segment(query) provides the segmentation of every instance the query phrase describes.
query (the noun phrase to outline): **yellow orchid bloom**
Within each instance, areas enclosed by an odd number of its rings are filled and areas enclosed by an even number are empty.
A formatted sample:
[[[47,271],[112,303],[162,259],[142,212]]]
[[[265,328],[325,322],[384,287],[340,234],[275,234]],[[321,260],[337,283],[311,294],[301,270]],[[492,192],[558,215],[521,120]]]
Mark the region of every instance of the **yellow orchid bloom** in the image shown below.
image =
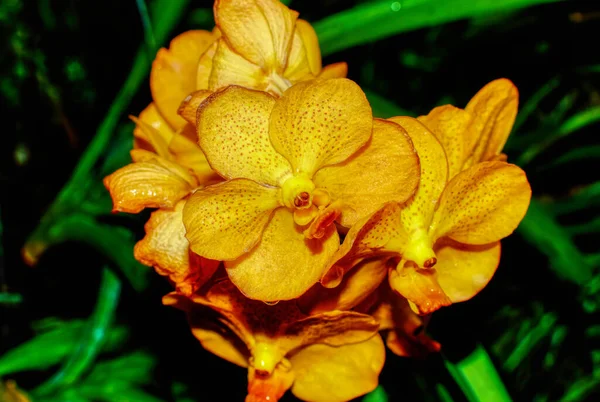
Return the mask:
[[[320,50],[316,33],[309,23],[298,18],[298,13],[288,8],[278,0],[216,0],[214,6],[214,14],[217,27],[222,35],[201,57],[198,72],[198,82],[204,83],[209,90],[216,90],[231,85],[236,85],[266,91],[278,97],[294,83],[317,77],[326,78],[343,78],[347,74],[347,63],[338,63],[322,68]]]
[[[182,220],[182,210],[188,195],[197,188],[220,180],[219,176],[211,169],[197,142],[196,129],[177,115],[181,99],[195,88],[194,78],[197,60],[207,46],[215,40],[215,35],[205,31],[189,31],[174,39],[169,49],[160,49],[154,62],[151,74],[153,101],[137,118],[132,118],[136,123],[134,134],[134,149],[130,152],[133,162],[105,178],[104,182],[114,202],[113,211],[137,213],[146,208],[158,208],[151,216],[145,227],[146,235],[135,247],[134,254],[137,260],[146,265],[153,266],[160,275],[167,276],[177,289],[186,294],[190,294],[201,286],[216,270],[218,262],[204,259],[190,252]]]
[[[389,201],[403,202],[413,194],[419,178],[418,158],[409,138],[399,125],[391,122],[372,119],[371,110],[364,94],[354,82],[346,79],[307,80],[293,86],[277,99],[266,93],[233,86],[212,95],[199,107],[197,127],[200,145],[212,167],[228,181],[197,190],[187,201],[183,211],[183,218],[187,237],[194,252],[209,259],[222,260],[232,281],[249,298],[270,301],[288,300],[298,297],[319,280],[331,257],[340,245],[334,221],[348,228],[360,218],[373,212]]]
[[[216,355],[248,370],[248,391],[247,402],[262,401],[277,401],[288,389],[300,399],[311,401],[347,401],[371,391],[378,385],[378,377],[385,361],[385,352],[382,340],[377,332],[379,325],[375,319],[367,315],[355,312],[335,310],[306,316],[298,308],[295,302],[281,302],[272,307],[262,302],[246,299],[228,279],[215,284],[203,295],[194,295],[188,298],[174,292],[163,297],[163,303],[186,311],[192,332],[204,348]],[[207,307],[218,313],[218,318],[209,318],[205,311]]]
[[[444,148],[448,161],[450,179],[463,170],[477,163],[488,160],[501,160],[506,161],[506,155],[500,154],[508,138],[515,120],[518,108],[518,90],[510,80],[502,78],[493,81],[484,86],[470,101],[464,110],[451,105],[446,105],[434,108],[428,115],[417,118],[433,132]]]
[[[443,306],[470,299],[484,287],[495,273],[500,257],[500,240],[513,232],[527,211],[531,195],[531,189],[524,172],[517,166],[495,160],[477,163],[448,179],[448,163],[444,149],[431,131],[416,119],[404,116],[390,119],[401,125],[409,134],[420,157],[421,167],[421,182],[413,198],[404,205],[391,203],[352,227],[334,259],[335,263],[321,281],[326,286],[335,286],[344,274],[363,258],[379,255],[394,259],[398,266],[388,272],[391,287],[406,298],[414,310],[421,314],[428,314]]]

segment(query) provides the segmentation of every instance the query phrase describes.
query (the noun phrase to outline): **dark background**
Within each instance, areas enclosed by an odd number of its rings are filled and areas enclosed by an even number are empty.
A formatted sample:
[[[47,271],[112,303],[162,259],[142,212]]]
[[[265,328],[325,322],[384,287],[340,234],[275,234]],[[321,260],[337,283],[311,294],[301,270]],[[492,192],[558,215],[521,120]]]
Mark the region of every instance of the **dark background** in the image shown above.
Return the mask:
[[[136,51],[145,38],[135,1],[82,2],[65,0],[21,2],[17,12],[0,14],[0,92],[2,96],[2,134],[0,138],[0,198],[3,257],[0,267],[0,290],[21,294],[24,301],[14,305],[0,305],[0,354],[34,336],[31,323],[45,317],[84,318],[92,311],[105,257],[90,247],[73,241],[51,248],[33,269],[22,262],[20,249],[72,171],[127,76]],[[450,103],[463,107],[482,85],[500,76],[512,79],[519,89],[522,104],[550,79],[558,77],[559,85],[538,107],[514,138],[539,130],[546,118],[566,95],[572,98],[571,114],[599,104],[600,73],[588,69],[599,64],[600,5],[592,1],[568,1],[529,8],[514,14],[453,23],[403,34],[346,50],[325,58],[324,63],[348,61],[349,78],[415,114],[427,113],[435,105]],[[551,268],[551,261],[518,233],[503,241],[502,261],[497,274],[488,287],[471,301],[436,311],[427,330],[442,343],[445,357],[454,362],[468,355],[478,343],[484,344],[501,367],[504,352],[494,353],[493,346],[503,332],[514,330],[513,342],[518,342],[519,325],[549,311],[556,313],[559,324],[568,328],[555,365],[548,369],[543,363],[552,339],[536,350],[516,372],[502,372],[504,383],[516,400],[531,400],[542,391],[555,401],[576,381],[589,375],[595,366],[590,353],[598,341],[586,338],[586,329],[599,322],[597,313],[584,309],[580,287],[559,278]],[[159,275],[151,275],[151,286],[140,294],[125,282],[116,320],[133,328],[127,348],[142,348],[158,356],[156,372],[146,388],[160,399],[170,400],[172,380],[189,384],[189,394],[201,400],[242,400],[245,394],[246,372],[205,352],[190,334],[182,313],[162,305],[160,299],[171,287]],[[535,196],[549,199],[566,197],[575,187],[598,181],[597,160],[580,160],[553,170],[547,165],[569,150],[597,145],[598,124],[588,126],[555,143],[526,166]],[[456,399],[459,394],[438,355],[423,361],[402,359],[390,354],[380,380],[392,400],[432,400],[431,387],[438,381],[448,386]],[[317,2],[296,0],[290,5],[309,21],[316,21],[359,2],[336,0]],[[559,219],[566,226],[593,220],[598,212],[597,200],[585,209]],[[195,1],[173,34],[198,26],[193,9],[211,7],[211,1]],[[152,100],[146,83],[127,108],[127,114],[137,114]],[[22,389],[31,388],[50,375],[51,371],[14,375]],[[141,239],[146,214],[134,220],[108,216],[108,221],[127,226]],[[597,232],[575,238],[582,253],[599,252]],[[524,150],[515,145],[507,150],[510,159]],[[586,15],[583,22],[575,22],[574,12]],[[9,0],[0,10],[10,8]]]

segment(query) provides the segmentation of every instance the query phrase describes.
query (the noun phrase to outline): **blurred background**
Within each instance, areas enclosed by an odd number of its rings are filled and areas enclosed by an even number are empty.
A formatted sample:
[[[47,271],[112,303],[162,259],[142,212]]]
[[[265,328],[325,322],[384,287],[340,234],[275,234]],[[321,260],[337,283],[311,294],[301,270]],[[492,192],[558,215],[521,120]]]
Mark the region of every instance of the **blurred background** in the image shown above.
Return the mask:
[[[0,4],[0,91],[3,132],[0,141],[0,374],[0,400],[8,400],[13,381],[35,401],[145,401],[244,400],[247,372],[205,352],[189,331],[182,312],[161,305],[161,297],[171,290],[166,280],[133,260],[132,247],[142,236],[148,212],[135,216],[110,213],[112,203],[100,179],[129,161],[133,125],[126,116],[138,114],[151,100],[147,75],[157,49],[186,29],[213,29],[211,0],[109,0],[105,1],[45,0],[3,0]],[[316,27],[325,63],[348,61],[350,77],[364,88],[378,117],[425,114],[435,106],[448,103],[461,107],[486,83],[501,76],[513,80],[520,92],[519,116],[505,150],[510,161],[526,169],[535,196],[519,231],[504,241],[501,265],[489,286],[471,301],[439,310],[432,317],[426,331],[442,344],[442,353],[421,359],[404,359],[389,353],[379,388],[364,401],[585,401],[600,398],[600,187],[598,131],[600,127],[600,1],[578,0],[410,0],[399,1],[297,0],[285,1]]]

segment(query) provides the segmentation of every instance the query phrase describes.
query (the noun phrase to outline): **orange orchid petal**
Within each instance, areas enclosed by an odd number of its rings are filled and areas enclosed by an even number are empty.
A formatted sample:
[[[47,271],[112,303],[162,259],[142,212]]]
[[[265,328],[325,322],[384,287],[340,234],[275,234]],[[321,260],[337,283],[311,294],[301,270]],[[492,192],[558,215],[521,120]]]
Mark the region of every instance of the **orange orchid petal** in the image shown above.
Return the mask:
[[[173,156],[177,163],[191,170],[200,184],[207,185],[222,180],[220,176],[211,168],[204,154],[198,144],[194,142],[183,132],[174,135],[169,145],[169,151]],[[191,130],[195,133],[195,128]],[[187,125],[186,128],[191,126]]]
[[[470,246],[459,244],[446,244],[436,249],[437,263],[435,267],[437,281],[445,293],[453,303],[469,300],[483,289],[491,279],[495,272],[499,263],[501,251],[500,242],[493,243],[481,246]]]
[[[184,99],[182,101],[179,107],[178,112],[179,115],[194,127],[196,126],[197,114],[198,108],[202,102],[212,94],[212,92],[208,90],[199,90],[190,94]]]
[[[472,145],[471,164],[486,160],[500,153],[508,138],[515,120],[518,108],[518,91],[515,85],[508,79],[499,79],[486,84],[470,101],[465,110],[473,115],[473,121],[470,132],[470,137]]]
[[[443,147],[433,133],[419,121],[410,117],[394,117],[389,119],[403,127],[408,133],[419,156],[421,173],[419,186],[414,196],[403,209],[403,223],[408,233],[417,228],[427,228],[433,216],[435,205],[446,185],[448,176],[448,163]]]
[[[210,88],[210,79],[212,71],[213,64],[213,60],[215,56],[219,41],[215,39],[215,42],[210,45],[200,57],[197,68],[196,83],[196,87],[201,89]],[[219,37],[221,33],[217,34],[212,33]]]
[[[152,66],[150,81],[151,90],[154,101],[161,114],[174,130],[183,126],[186,122],[176,113],[182,100],[190,93],[198,89],[196,83],[197,65],[201,55],[215,41],[215,37],[210,31],[193,30],[182,33],[171,41],[169,49],[161,48],[158,52]]]
[[[278,207],[278,190],[271,188],[265,187],[250,180],[242,179],[236,179],[206,187],[195,192],[187,201],[183,211],[183,221],[186,228],[186,236],[193,251],[197,254],[206,258],[217,260],[232,260],[248,252],[259,242],[262,232],[269,221],[273,210]]]
[[[329,80],[313,80],[299,83],[287,90],[277,102],[271,113],[270,136],[273,147],[291,163],[294,173],[304,173],[311,177],[319,168],[344,161],[364,145],[371,138],[372,124],[372,115],[370,106],[364,94],[358,85],[348,79],[333,79]]]
[[[449,170],[449,178],[453,177],[462,170],[467,157],[466,142],[466,136],[473,119],[472,115],[464,110],[455,107],[451,105],[445,105],[433,109],[428,115],[419,117],[418,120],[420,121],[432,131],[443,146],[448,160]]]
[[[278,401],[292,385],[294,378],[294,372],[288,369],[277,367],[271,374],[265,374],[259,370],[250,367],[248,373],[248,394],[244,402],[263,402]]]
[[[233,49],[247,60],[260,67],[274,70],[287,64],[288,53],[291,43],[294,27],[298,13],[289,9],[279,1],[273,0],[216,0],[214,6],[214,11],[216,24]]]
[[[299,301],[299,303],[305,311],[310,311],[311,314],[334,310],[350,310],[365,300],[380,285],[387,275],[388,268],[386,259],[377,258],[364,261],[353,268],[343,279],[340,285],[332,289],[323,288],[320,284],[313,286]]]
[[[340,78],[346,78],[348,71],[348,66],[346,62],[339,62],[337,63],[329,64],[323,68],[317,78],[325,79]]]
[[[321,54],[317,35],[313,27],[306,20],[298,19],[296,23],[295,31],[287,67],[284,76],[293,82],[303,79],[307,76],[317,76],[321,71]],[[303,69],[297,67],[299,65],[308,67],[303,76],[297,72]],[[290,74],[293,71],[296,72],[295,76]],[[295,51],[296,48],[300,50]]]
[[[139,115],[138,120],[150,126],[156,130],[164,140],[167,144],[171,139],[174,133],[170,126],[160,114],[154,103],[150,103]],[[152,148],[148,148],[157,152],[151,145],[152,141],[146,134],[146,130],[142,130],[140,127],[136,126],[133,133],[135,140],[141,140],[147,143]],[[136,141],[135,148],[140,148],[139,143]]]
[[[212,61],[212,68],[210,72],[209,83],[208,87],[212,92],[230,85],[236,85],[259,90],[263,90],[267,88],[268,83],[264,75],[264,71],[258,66],[250,62],[231,49],[229,45],[224,39],[219,39]]]
[[[180,292],[186,295],[190,295],[202,286],[214,273],[219,265],[218,261],[208,260],[191,253],[189,248],[189,244],[185,236],[185,230],[182,220],[182,213],[185,201],[179,201],[173,210],[161,209],[153,212],[145,226],[146,236],[135,245],[134,252],[135,258],[143,264],[154,267],[160,275],[167,276]]]
[[[248,298],[271,302],[297,298],[317,282],[325,270],[330,259],[339,246],[339,238],[334,225],[329,226],[327,233],[320,239],[309,240],[305,238],[301,228],[295,225],[292,214],[287,208],[280,208],[275,211],[271,220],[262,234],[262,240],[253,251],[234,261],[227,261],[225,266],[231,280]]]
[[[178,201],[190,193],[198,185],[195,179],[188,171],[177,164],[156,156],[146,161],[133,163],[118,170],[104,178],[104,185],[110,192],[113,202],[113,211],[137,213],[146,208],[173,208]]]
[[[531,196],[531,189],[525,174],[519,167],[504,162],[492,161],[477,164],[459,174],[449,182],[439,202],[432,225],[432,233],[436,239],[446,236],[462,243],[475,245],[494,242],[511,234],[523,218],[528,208]]]
[[[318,210],[315,217],[309,227],[304,232],[304,236],[308,239],[318,239],[323,237],[328,232],[328,228],[337,220],[341,213],[340,202],[335,202],[321,210]]]
[[[297,24],[293,37],[291,46],[287,65],[283,75],[283,77],[292,83],[314,78],[315,76],[311,71],[311,65],[310,65],[306,47],[302,37],[303,32],[299,28]],[[314,58],[314,54],[310,56]],[[303,20],[298,20],[299,22]]]
[[[157,155],[167,160],[171,159],[168,149],[168,142],[173,135],[172,131],[168,137],[164,136],[159,130],[139,119],[133,116],[129,116],[136,124],[136,128],[134,131],[134,136],[137,129],[138,137],[146,141]]]
[[[387,121],[375,119],[373,125],[373,131],[371,139],[360,150],[345,161],[337,165],[323,168],[316,173],[314,180],[316,187],[327,190],[333,200],[340,200],[342,213],[340,222],[343,226],[350,227],[359,219],[373,213],[386,203],[392,201],[401,203],[407,200],[415,191],[419,182],[420,169],[418,157],[410,139],[404,130],[397,124]]]
[[[206,100],[199,109],[197,131],[200,139],[199,143],[212,167],[226,178],[245,178],[269,185],[276,186],[288,177],[291,173],[290,165],[273,147],[269,139],[269,116],[276,100],[266,93],[233,86],[213,95]]]
[[[317,75],[320,73],[322,64],[320,48],[317,35],[311,24],[304,20],[298,19],[296,23],[296,29],[300,36],[306,50],[306,55],[312,74]]]
[[[376,388],[378,384],[378,378],[385,361],[385,348],[380,336],[376,334],[368,340],[360,343],[335,347],[319,344],[315,344],[299,350],[299,351],[289,358],[295,374],[295,380],[291,390],[294,395],[303,400],[317,401],[340,402],[351,400],[367,393]]]
[[[379,210],[370,216],[362,219],[353,226],[347,234],[342,244],[331,260],[333,263],[330,269],[326,273],[321,280],[322,285],[328,287],[334,287],[338,286],[346,272],[353,268],[356,263],[365,258],[390,253],[385,247],[393,238],[400,242],[407,239],[408,235],[404,230],[402,226],[400,207],[398,203],[389,203]]]
[[[191,326],[192,335],[199,340],[203,348],[221,358],[241,367],[248,367],[248,353],[242,342],[239,342],[237,337],[214,323],[208,323],[203,326]],[[191,321],[190,325],[193,325]]]
[[[442,307],[450,305],[452,302],[439,285],[436,279],[436,274],[434,269],[422,269],[406,264],[409,266],[400,267],[389,271],[389,282],[392,289],[397,292],[409,301],[412,309],[417,313],[422,315],[431,313]]]

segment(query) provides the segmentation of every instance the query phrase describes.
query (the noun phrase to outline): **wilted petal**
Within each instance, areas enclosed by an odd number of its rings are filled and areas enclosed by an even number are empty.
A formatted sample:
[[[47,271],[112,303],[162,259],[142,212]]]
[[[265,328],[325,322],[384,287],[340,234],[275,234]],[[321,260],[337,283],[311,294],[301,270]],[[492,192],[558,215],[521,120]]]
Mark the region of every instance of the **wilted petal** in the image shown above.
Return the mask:
[[[221,322],[218,315],[211,312],[207,307],[199,306],[187,297],[175,292],[171,292],[163,297],[163,304],[175,307],[186,312],[191,330],[192,334],[199,340],[204,348],[210,352],[230,362],[242,367],[248,367],[249,352],[247,346],[237,333],[232,331],[228,326]]]
[[[342,215],[338,220],[343,226],[350,227],[360,219],[371,214],[382,207],[385,203],[393,201],[401,203],[407,200],[415,191],[419,182],[420,171],[418,157],[410,139],[404,130],[397,124],[387,121],[375,119],[373,125],[373,133],[371,139],[360,150],[345,161],[336,165],[320,169],[316,174],[314,180],[316,186],[328,191],[333,200],[340,200]]]
[[[153,212],[145,226],[146,236],[135,245],[134,252],[135,258],[143,264],[154,267],[160,275],[167,276],[180,292],[189,296],[202,286],[214,273],[219,265],[218,261],[208,260],[191,253],[188,242],[185,236],[185,230],[182,219],[182,213],[185,201],[179,201],[173,210],[161,209]]]
[[[467,157],[466,142],[470,124],[472,123],[473,117],[470,113],[450,105],[445,105],[433,109],[428,115],[417,118],[434,133],[443,146],[448,160],[449,170],[449,178],[453,177],[462,170]]]
[[[168,50],[163,48],[159,50],[153,63],[150,78],[150,85],[153,98],[156,105],[161,114],[175,131],[186,123],[177,113],[178,108],[182,100],[189,94],[199,88],[196,84],[197,66],[200,57],[216,38],[210,31],[193,30],[182,33],[172,40]]]
[[[435,268],[437,281],[446,294],[453,303],[469,300],[483,289],[492,278],[498,266],[501,252],[500,242],[495,242],[490,244],[479,246],[464,245],[457,243],[446,244],[436,248],[436,253],[438,260]]]
[[[473,115],[473,122],[469,134],[472,144],[470,162],[472,164],[484,161],[500,153],[504,146],[512,129],[518,111],[518,91],[514,84],[508,79],[497,79],[484,86],[469,102],[465,110]]]
[[[527,211],[531,196],[531,189],[524,172],[517,166],[503,162],[493,161],[477,164],[459,174],[449,182],[441,197],[432,225],[434,237],[439,238],[446,236],[462,243],[475,245],[494,242],[508,236],[515,230]]]
[[[110,192],[113,202],[113,211],[136,213],[145,208],[173,208],[178,201],[190,193],[198,184],[189,171],[177,164],[156,156],[152,159],[127,165],[104,178],[104,185]]]
[[[373,124],[370,106],[364,94],[358,85],[348,79],[332,79],[330,80],[313,80],[296,84],[286,91],[276,104],[272,111],[270,126],[270,137],[275,149],[291,163],[294,173],[305,173],[310,177],[321,167],[338,163],[345,160],[361,148],[370,138]]]
[[[295,375],[295,381],[292,387],[292,393],[302,400],[336,402],[348,401],[370,392],[377,387],[379,375],[385,362],[385,349],[380,336],[376,334],[366,341],[354,344],[335,347],[319,344],[315,344],[301,349],[290,358]]]
[[[216,260],[232,260],[251,250],[259,242],[261,235],[271,216],[274,209],[278,207],[278,190],[271,188],[265,187],[250,180],[242,179],[237,179],[209,186],[195,192],[187,201],[183,211],[183,221],[186,228],[186,236],[194,252],[201,256]]]
[[[298,13],[289,9],[283,4],[276,0],[216,0],[214,6],[215,22],[222,33],[235,51],[249,61],[258,66],[275,70],[278,66],[282,68],[286,65],[294,28]]]
[[[231,280],[248,298],[271,302],[297,298],[317,282],[327,267],[328,262],[339,246],[339,239],[335,226],[331,225],[324,236],[319,239],[305,239],[302,229],[295,225],[292,214],[287,208],[281,208],[276,210],[271,220],[262,234],[262,239],[252,252],[233,261],[228,261],[225,265]]]
[[[283,349],[290,351],[299,347],[317,343],[326,344],[332,346],[338,346],[365,341],[375,334],[376,334],[379,328],[379,324],[377,320],[369,315],[351,311],[329,311],[309,316],[284,327],[281,333],[283,337],[278,341]]]
[[[275,103],[275,99],[266,93],[238,87],[230,87],[209,97],[202,105],[198,115],[198,124],[197,129],[200,145],[212,167],[226,178],[247,178],[257,182],[276,186],[291,174],[291,168],[286,159],[274,150],[269,138],[269,117]]]

